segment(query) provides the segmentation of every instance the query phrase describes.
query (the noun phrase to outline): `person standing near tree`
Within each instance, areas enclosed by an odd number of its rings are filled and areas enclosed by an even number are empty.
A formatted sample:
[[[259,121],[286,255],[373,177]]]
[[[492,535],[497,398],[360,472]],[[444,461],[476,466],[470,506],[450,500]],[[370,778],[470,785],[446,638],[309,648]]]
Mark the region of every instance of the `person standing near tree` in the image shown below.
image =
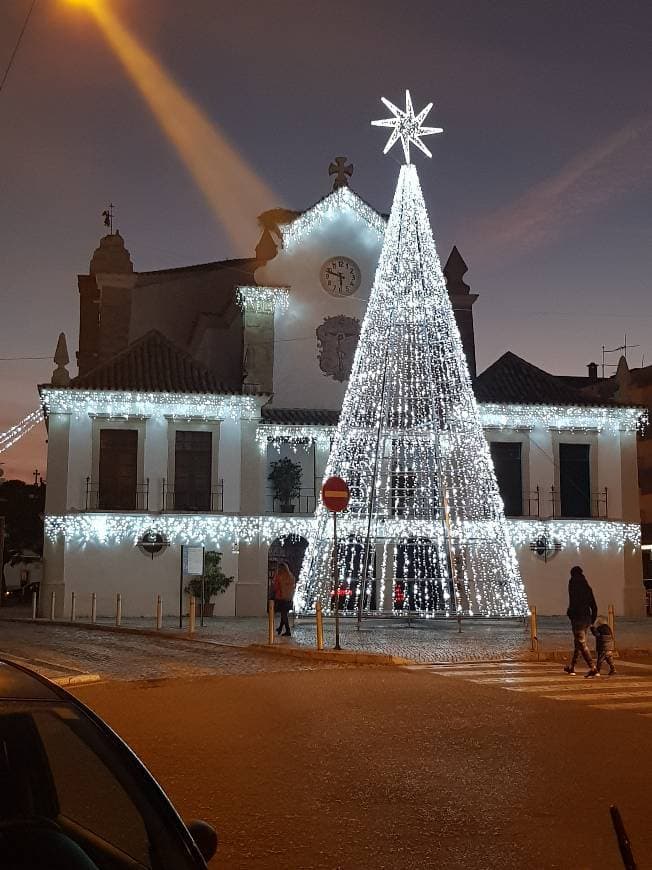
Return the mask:
[[[291,636],[290,628],[288,618],[289,613],[292,607],[296,584],[295,578],[286,562],[280,562],[277,568],[274,577],[273,585],[275,605],[275,609],[280,615],[280,622],[276,633],[280,635],[283,631],[283,636]]]
[[[580,566],[576,566],[571,569],[569,583],[569,603],[567,614],[571,622],[574,641],[574,649],[570,664],[563,669],[568,675],[575,675],[575,666],[580,655],[584,658],[589,670],[585,676],[589,678],[599,676],[599,672],[594,665],[587,643],[587,631],[597,618],[598,610],[593,592]]]

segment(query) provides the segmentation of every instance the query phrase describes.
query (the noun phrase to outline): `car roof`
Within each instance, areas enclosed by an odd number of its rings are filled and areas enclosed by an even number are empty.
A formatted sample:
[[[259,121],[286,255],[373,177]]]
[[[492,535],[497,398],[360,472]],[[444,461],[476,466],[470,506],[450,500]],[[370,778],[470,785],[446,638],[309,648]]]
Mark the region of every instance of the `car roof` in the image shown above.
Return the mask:
[[[0,700],[22,700],[55,701],[69,700],[67,696],[56,687],[37,674],[22,667],[16,663],[5,659],[0,659]]]

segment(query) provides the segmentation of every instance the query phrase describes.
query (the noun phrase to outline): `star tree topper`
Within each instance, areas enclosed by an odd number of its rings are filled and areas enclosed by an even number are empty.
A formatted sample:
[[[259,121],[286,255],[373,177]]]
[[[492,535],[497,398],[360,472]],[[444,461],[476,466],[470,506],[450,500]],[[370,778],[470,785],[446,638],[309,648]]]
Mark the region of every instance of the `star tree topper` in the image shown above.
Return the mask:
[[[409,90],[406,90],[406,106],[405,110],[400,109],[384,97],[380,98],[382,102],[392,113],[394,117],[370,122],[374,126],[394,128],[382,153],[386,154],[400,137],[404,152],[406,164],[410,164],[410,144],[412,143],[431,159],[433,153],[421,142],[421,137],[442,132],[444,128],[426,127],[421,125],[432,108],[433,102],[429,103],[419,114],[415,116],[411,98]]]

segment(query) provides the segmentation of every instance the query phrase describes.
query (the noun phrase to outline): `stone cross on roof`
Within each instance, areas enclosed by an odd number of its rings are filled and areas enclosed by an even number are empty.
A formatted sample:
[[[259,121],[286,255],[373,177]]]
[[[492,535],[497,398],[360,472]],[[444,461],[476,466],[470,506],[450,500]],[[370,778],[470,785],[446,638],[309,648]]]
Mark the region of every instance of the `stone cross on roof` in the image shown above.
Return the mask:
[[[354,167],[352,163],[347,163],[347,157],[337,157],[329,166],[329,175],[335,175],[333,183],[333,191],[349,184],[348,180],[352,174]]]

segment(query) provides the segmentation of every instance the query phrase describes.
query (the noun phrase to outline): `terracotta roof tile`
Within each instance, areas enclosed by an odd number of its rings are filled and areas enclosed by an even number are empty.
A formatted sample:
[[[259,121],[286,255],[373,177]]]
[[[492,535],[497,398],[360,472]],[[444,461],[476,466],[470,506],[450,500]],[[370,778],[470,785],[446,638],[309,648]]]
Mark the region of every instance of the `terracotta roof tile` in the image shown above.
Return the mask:
[[[571,386],[561,378],[548,373],[508,351],[476,378],[473,389],[478,402],[524,404],[535,404],[593,406],[611,406],[620,404],[608,399],[603,399],[589,395]]]
[[[70,388],[108,390],[130,390],[158,392],[219,393],[231,392],[218,383],[212,373],[156,330],[151,330],[120,353],[86,373],[71,380]]]

